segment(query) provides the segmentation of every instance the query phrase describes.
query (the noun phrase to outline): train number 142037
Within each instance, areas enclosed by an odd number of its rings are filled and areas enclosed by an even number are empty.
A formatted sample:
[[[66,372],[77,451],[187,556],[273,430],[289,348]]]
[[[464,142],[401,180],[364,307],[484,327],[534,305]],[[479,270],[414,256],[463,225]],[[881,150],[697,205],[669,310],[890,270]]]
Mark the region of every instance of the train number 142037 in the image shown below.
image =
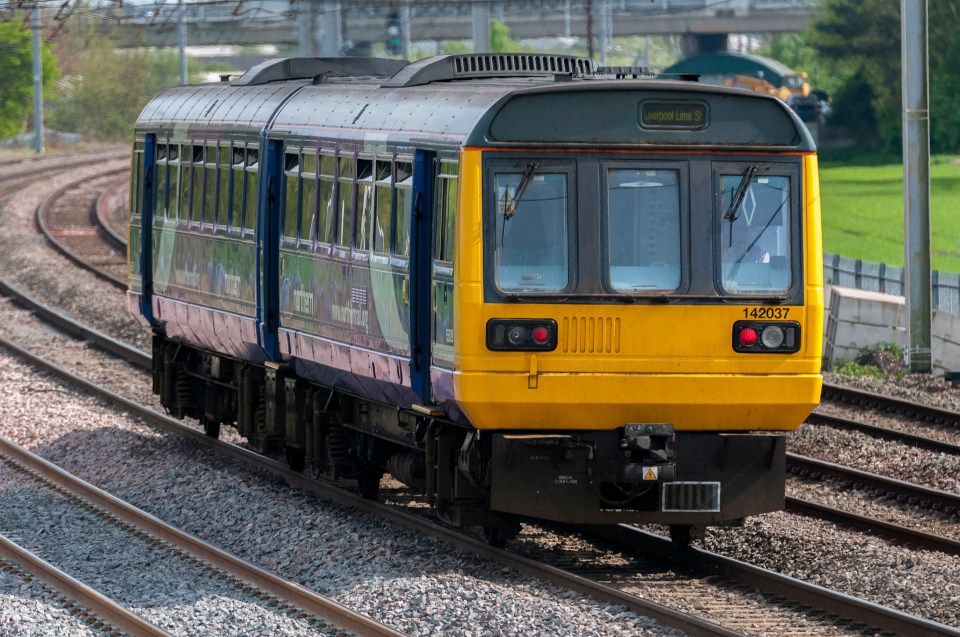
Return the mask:
[[[755,308],[744,308],[743,310],[745,318],[759,319],[786,319],[791,308],[773,307],[763,307]]]

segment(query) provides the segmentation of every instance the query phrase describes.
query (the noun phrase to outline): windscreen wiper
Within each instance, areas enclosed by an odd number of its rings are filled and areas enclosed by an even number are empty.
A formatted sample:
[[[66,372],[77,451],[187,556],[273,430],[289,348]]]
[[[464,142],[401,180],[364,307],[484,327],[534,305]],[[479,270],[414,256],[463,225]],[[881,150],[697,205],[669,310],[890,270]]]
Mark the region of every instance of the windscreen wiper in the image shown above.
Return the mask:
[[[510,219],[515,213],[518,205],[524,192],[536,173],[539,164],[535,162],[529,162],[514,193],[512,200],[505,205],[503,211],[504,220]]]
[[[759,165],[749,165],[744,173],[742,180],[739,185],[732,198],[731,203],[724,215],[725,220],[735,221],[739,216],[743,201],[753,179],[759,170]]]

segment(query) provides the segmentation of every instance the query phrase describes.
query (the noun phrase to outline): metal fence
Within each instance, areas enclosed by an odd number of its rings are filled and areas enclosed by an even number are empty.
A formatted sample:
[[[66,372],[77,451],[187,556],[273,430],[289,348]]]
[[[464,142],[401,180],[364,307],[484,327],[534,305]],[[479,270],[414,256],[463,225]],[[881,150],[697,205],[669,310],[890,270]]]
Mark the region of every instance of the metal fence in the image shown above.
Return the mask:
[[[824,253],[824,272],[825,282],[840,286],[898,295],[904,295],[904,268],[885,264],[846,258],[830,253]],[[932,305],[934,310],[941,310],[956,315],[960,315],[960,273],[952,273],[933,270],[931,279],[932,289]]]

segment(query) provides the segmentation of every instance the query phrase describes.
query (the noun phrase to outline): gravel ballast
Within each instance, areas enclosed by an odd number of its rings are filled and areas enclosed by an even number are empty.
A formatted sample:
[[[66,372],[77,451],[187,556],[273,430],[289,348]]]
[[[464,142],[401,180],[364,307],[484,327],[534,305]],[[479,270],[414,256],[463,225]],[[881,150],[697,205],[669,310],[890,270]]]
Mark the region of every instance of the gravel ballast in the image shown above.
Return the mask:
[[[0,433],[164,519],[282,575],[295,580],[412,635],[614,635],[673,634],[668,629],[615,607],[605,606],[453,550],[443,544],[294,490],[273,477],[233,466],[209,452],[190,449],[187,442],[158,433],[50,381],[38,383],[35,375],[11,358],[0,355]],[[956,558],[905,549],[823,522],[777,512],[748,519],[744,527],[711,529],[702,543],[707,548],[918,615],[960,627],[960,566]],[[53,302],[62,296],[64,308],[80,319],[95,315],[98,329],[128,338],[146,350],[148,342],[126,314],[123,295],[49,253],[41,237],[26,230],[37,198],[24,193],[0,204],[0,275]],[[907,378],[899,382],[851,381],[883,394],[904,395],[904,388],[943,407],[959,409],[956,389]],[[837,489],[822,496],[849,502],[853,495]],[[957,519],[940,523],[956,529]]]

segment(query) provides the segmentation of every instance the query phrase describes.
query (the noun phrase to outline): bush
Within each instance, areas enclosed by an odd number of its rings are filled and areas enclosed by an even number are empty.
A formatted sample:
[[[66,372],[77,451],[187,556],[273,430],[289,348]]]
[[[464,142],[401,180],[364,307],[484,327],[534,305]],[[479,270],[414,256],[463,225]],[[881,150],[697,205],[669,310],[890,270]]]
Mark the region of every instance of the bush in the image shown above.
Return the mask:
[[[879,379],[884,378],[884,373],[880,368],[874,365],[864,365],[848,359],[837,359],[833,364],[832,371],[835,373],[849,376],[864,377]]]

